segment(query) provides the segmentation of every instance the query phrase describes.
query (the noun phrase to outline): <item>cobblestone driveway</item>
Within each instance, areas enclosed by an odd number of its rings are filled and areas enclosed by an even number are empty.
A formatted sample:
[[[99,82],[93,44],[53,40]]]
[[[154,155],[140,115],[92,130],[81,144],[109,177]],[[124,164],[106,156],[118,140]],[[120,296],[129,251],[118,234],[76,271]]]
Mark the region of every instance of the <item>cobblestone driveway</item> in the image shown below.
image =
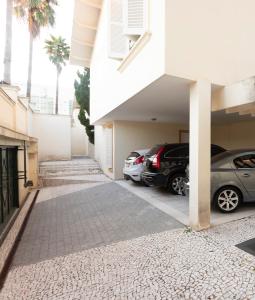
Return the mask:
[[[39,196],[38,200],[33,210],[12,265],[25,265],[91,248],[98,247],[119,241],[126,240],[149,234],[180,227],[183,226],[175,220],[115,183],[111,182],[98,185],[69,194],[60,196],[46,201]],[[65,185],[61,188],[65,189]]]

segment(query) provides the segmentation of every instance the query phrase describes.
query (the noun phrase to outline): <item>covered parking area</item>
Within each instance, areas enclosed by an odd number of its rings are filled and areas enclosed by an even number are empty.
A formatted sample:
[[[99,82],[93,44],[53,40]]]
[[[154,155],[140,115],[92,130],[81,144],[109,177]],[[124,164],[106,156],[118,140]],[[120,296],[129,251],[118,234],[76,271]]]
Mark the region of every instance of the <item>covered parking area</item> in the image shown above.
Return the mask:
[[[112,168],[114,178],[119,180],[122,176],[122,169],[124,160],[130,151],[141,148],[148,148],[157,143],[172,142],[179,142],[180,132],[189,132],[190,148],[190,194],[189,201],[184,199],[173,202],[172,211],[186,216],[186,224],[197,230],[204,229],[224,218],[225,221],[253,214],[252,207],[247,208],[243,214],[234,213],[232,217],[214,214],[211,222],[210,180],[210,167],[211,163],[210,148],[211,143],[217,144],[228,149],[255,147],[255,137],[251,136],[251,129],[255,128],[254,111],[253,104],[255,100],[254,77],[226,87],[212,84],[206,80],[199,80],[195,82],[180,78],[164,75],[149,86],[116,108],[102,119],[99,124],[112,124],[112,149],[113,157]],[[183,205],[179,205],[182,200]]]

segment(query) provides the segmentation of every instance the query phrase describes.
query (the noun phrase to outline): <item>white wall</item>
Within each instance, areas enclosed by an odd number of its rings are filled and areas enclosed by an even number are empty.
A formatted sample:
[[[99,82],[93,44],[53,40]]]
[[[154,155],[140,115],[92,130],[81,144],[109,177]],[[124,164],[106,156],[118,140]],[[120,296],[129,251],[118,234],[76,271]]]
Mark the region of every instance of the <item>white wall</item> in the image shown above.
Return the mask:
[[[72,156],[84,156],[88,155],[88,138],[86,133],[85,128],[80,122],[78,118],[79,110],[80,109],[75,109],[73,112],[73,116],[71,132],[71,152]]]
[[[111,149],[111,153],[109,153],[110,148],[107,146],[109,146],[107,142],[107,131],[111,129],[112,129],[112,124],[108,124],[104,126],[99,125],[95,126],[95,145],[94,149],[95,159],[99,162],[100,166],[106,175],[113,179],[114,176],[112,166],[109,166],[109,159],[108,159],[110,155],[113,156],[112,149],[114,148]]]
[[[205,78],[214,83],[225,85],[247,78],[254,75],[255,65],[254,55],[255,49],[255,21],[254,17],[255,5],[254,0],[171,0],[166,0],[167,9],[166,26],[166,37],[167,74],[194,80],[201,78]]]
[[[178,124],[160,123],[155,123],[135,122],[116,121],[114,124],[114,143],[113,141],[114,149],[114,175],[115,179],[123,178],[122,171],[124,165],[124,161],[131,151],[135,150],[142,149],[150,148],[156,144],[167,143],[172,143],[179,142],[179,131],[187,129],[187,126]]]
[[[71,117],[69,116],[58,115],[38,114],[33,113],[33,121],[32,136],[38,138],[38,153],[39,161],[56,160],[67,160],[71,159]]]
[[[108,45],[109,41],[108,28],[108,0],[104,1],[101,15],[91,64],[91,105],[90,114],[92,123],[96,121],[114,108],[133,96],[138,92],[160,77],[165,73],[165,0],[148,0],[150,4],[150,26],[149,30],[152,34],[150,39],[140,52],[135,56],[130,64],[122,71],[117,71],[120,64],[120,60],[115,60],[108,57]],[[136,79],[134,81],[134,75]]]
[[[130,62],[124,70],[117,70],[122,62],[108,58],[108,22],[107,5],[108,1],[104,1],[91,64],[91,121],[95,122],[138,93],[164,74],[175,76],[181,78],[193,80],[204,78],[215,84],[221,85],[230,84],[254,75],[255,65],[254,55],[255,51],[255,21],[254,17],[255,5],[254,0],[188,0],[148,0],[150,7],[150,26],[151,38],[143,47],[132,55]]]
[[[226,148],[226,149],[230,149],[255,148],[255,120],[253,121],[245,121],[228,124],[222,125],[214,125],[212,128],[212,142]]]

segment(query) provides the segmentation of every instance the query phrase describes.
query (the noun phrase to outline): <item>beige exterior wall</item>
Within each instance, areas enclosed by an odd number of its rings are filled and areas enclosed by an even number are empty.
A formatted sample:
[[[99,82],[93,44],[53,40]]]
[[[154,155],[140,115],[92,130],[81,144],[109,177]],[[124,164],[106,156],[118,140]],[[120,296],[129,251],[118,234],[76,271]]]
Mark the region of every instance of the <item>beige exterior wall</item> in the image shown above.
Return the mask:
[[[110,177],[110,178],[114,178],[112,167],[113,164],[109,165],[108,161],[110,156],[113,157],[113,153],[112,152],[113,148],[112,146],[110,150],[107,146],[106,135],[107,137],[106,131],[112,128],[112,124],[108,124],[104,126],[99,125],[95,127],[95,140],[94,155],[95,159],[99,162],[100,166],[106,175]],[[113,140],[112,143],[113,145]]]
[[[160,77],[165,73],[165,0],[150,0],[150,27],[147,31],[151,34],[141,51],[135,52],[129,60],[131,61],[125,69],[121,71],[117,70],[122,61],[109,58],[109,37],[108,30],[109,26],[108,11],[107,7],[108,1],[103,1],[103,6],[100,19],[91,65],[91,121],[94,122],[141,90]],[[136,80],[133,79],[135,74]]]
[[[255,148],[255,137],[254,133],[255,129],[255,120],[253,121],[245,121],[228,124],[220,125],[214,125],[212,128],[212,142],[226,148],[226,149]]]
[[[225,85],[247,78],[254,75],[255,63],[254,57],[255,45],[254,37],[255,33],[255,22],[254,18],[255,2],[252,0],[188,0],[166,0],[166,61],[166,73],[175,76],[195,80],[201,78],[205,78],[213,83]]]
[[[40,114],[33,113],[33,122],[32,135],[38,139],[38,155],[39,161],[58,160],[71,160],[71,116],[56,115]]]
[[[253,38],[255,34],[255,23],[253,13],[255,9],[255,4],[253,0],[228,0],[224,1],[218,0],[214,1],[208,0],[149,0],[149,27],[146,32],[146,42],[133,48],[130,55],[122,61],[109,58],[108,51],[109,36],[108,31],[108,14],[107,5],[108,1],[104,1],[91,63],[91,121],[95,123],[114,109],[138,93],[164,74],[187,79],[194,81],[200,78],[205,78],[211,83],[224,86],[254,75],[255,63],[254,59],[255,43]],[[136,80],[133,80],[135,74]]]
[[[13,101],[0,89],[0,105],[1,109],[0,114],[0,126],[3,126],[14,130],[15,128],[15,102]]]
[[[19,101],[17,101],[16,106],[16,131],[17,131],[24,134],[28,134],[28,109]]]
[[[150,148],[156,144],[165,143],[172,143],[179,142],[179,131],[184,130],[188,128],[188,126],[177,124],[161,123],[129,122],[119,121],[115,121],[114,124],[113,136],[114,154],[113,168],[114,174],[114,179],[119,179],[123,177],[122,170],[124,166],[124,161],[131,151],[136,150]]]
[[[0,144],[3,146],[16,146],[23,150],[25,140],[27,148],[26,150],[27,172],[27,180],[32,180],[35,188],[38,183],[38,166],[37,139],[29,137],[29,123],[31,122],[32,112],[29,115],[29,111],[26,105],[19,99],[18,94],[19,89],[17,87],[2,85],[0,87]],[[19,179],[18,183],[19,187],[19,204],[21,205],[24,201],[27,195],[29,189],[24,187],[24,179]],[[21,149],[18,153],[18,171],[24,171],[24,153]]]

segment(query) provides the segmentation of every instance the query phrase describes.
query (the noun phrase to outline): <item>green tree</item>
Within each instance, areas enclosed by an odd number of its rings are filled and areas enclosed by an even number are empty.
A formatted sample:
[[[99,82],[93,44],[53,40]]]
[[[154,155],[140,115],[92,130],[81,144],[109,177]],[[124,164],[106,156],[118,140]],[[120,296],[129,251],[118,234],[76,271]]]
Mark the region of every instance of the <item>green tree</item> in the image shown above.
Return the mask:
[[[56,101],[55,110],[56,114],[58,114],[58,110],[59,102],[58,97],[59,99],[59,77],[61,73],[63,68],[66,64],[66,62],[69,58],[70,50],[70,48],[65,41],[65,39],[61,37],[57,37],[51,36],[51,39],[45,41],[45,48],[50,60],[55,66],[57,71],[56,92]]]
[[[27,97],[31,97],[31,90],[32,70],[33,48],[33,43],[35,38],[39,36],[42,27],[53,26],[55,23],[55,18],[54,5],[57,5],[57,0],[14,0],[14,10],[17,17],[23,19],[27,22],[28,26],[28,30],[30,35],[29,42],[29,61],[28,70],[27,89],[26,93]]]
[[[84,73],[77,72],[78,80],[75,80],[74,86],[75,90],[75,96],[78,103],[80,107],[79,115],[78,116],[80,123],[85,127],[86,133],[90,142],[90,143],[94,144],[94,126],[90,124],[90,118],[89,120],[90,112],[90,69],[86,68],[85,68],[83,72]]]
[[[4,63],[4,74],[3,81],[8,84],[12,83],[11,82],[11,68],[12,48],[12,19],[13,1],[11,0],[6,0],[6,27],[5,44]]]

